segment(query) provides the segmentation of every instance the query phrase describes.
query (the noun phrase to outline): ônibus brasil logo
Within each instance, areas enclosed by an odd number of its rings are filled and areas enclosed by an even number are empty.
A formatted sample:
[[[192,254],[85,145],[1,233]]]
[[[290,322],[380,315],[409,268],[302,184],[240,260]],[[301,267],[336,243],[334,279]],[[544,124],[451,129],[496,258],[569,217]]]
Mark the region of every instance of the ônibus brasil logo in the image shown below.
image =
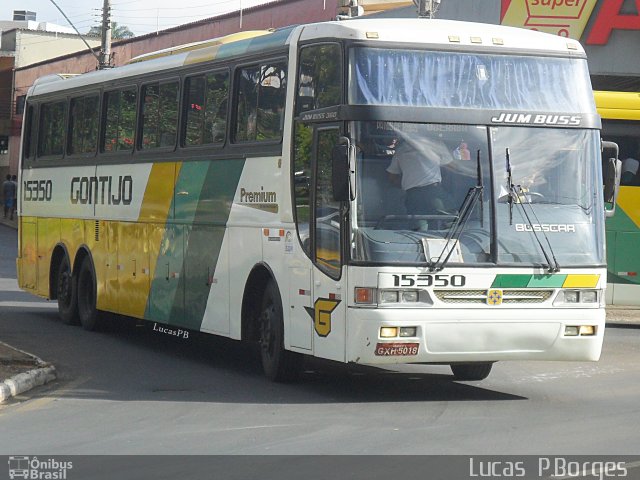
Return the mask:
[[[12,480],[18,478],[38,480],[67,480],[67,471],[73,468],[72,462],[68,461],[61,461],[51,458],[41,460],[37,457],[21,456],[10,456],[8,462],[9,472],[9,476]]]

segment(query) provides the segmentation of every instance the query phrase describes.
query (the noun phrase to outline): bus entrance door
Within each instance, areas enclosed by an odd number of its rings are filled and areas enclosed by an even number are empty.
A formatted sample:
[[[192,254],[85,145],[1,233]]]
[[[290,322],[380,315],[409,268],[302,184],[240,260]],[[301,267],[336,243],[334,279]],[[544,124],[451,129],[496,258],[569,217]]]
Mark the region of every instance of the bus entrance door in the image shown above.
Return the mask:
[[[313,348],[315,356],[345,362],[346,316],[346,302],[344,296],[346,281],[346,274],[342,279],[337,281],[324,274],[316,269],[314,273],[313,298],[314,298],[313,313],[314,340]]]
[[[346,328],[345,324],[346,310],[343,298],[346,286],[346,277],[342,266],[341,241],[342,235],[343,211],[341,202],[334,199],[332,187],[332,153],[334,146],[338,144],[340,131],[338,127],[330,125],[316,128],[314,135],[315,178],[314,185],[314,208],[312,233],[314,237],[313,247],[314,251],[313,285],[314,341],[313,348],[315,356],[341,361],[345,360],[345,348]]]

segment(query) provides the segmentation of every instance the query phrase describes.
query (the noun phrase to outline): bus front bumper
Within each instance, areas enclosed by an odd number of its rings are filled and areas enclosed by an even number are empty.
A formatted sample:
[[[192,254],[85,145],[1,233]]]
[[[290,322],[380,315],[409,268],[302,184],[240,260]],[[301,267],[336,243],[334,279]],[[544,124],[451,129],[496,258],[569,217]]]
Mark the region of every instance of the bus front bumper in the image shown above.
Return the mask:
[[[401,309],[378,309],[350,308],[347,326],[347,361],[365,364],[421,363],[485,362],[489,361],[510,360],[597,361],[600,357],[604,335],[605,313],[604,308],[574,309],[515,309],[503,308],[477,310],[459,309]],[[591,335],[567,335],[567,327],[593,326],[595,334]],[[382,338],[381,327],[397,327],[398,336]],[[415,326],[415,337],[400,336],[400,330],[403,326],[405,333]],[[394,333],[392,328],[384,333]],[[576,330],[569,327],[569,332]]]

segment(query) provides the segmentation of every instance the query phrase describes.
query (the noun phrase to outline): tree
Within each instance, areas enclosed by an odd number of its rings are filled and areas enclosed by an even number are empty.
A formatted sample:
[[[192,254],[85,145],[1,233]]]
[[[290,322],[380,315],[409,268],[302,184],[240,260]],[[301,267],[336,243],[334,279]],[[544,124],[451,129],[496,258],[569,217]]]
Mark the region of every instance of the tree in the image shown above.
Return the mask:
[[[126,25],[120,25],[116,22],[112,22],[111,32],[111,36],[113,40],[117,40],[131,38],[135,36]],[[94,26],[89,30],[88,35],[97,36],[101,36],[101,26]]]

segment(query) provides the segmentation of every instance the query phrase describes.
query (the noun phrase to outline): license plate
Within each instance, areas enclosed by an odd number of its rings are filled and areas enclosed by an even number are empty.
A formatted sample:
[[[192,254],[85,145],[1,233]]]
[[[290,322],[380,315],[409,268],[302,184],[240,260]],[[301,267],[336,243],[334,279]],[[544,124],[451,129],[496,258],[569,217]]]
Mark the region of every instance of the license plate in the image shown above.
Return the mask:
[[[419,343],[378,343],[375,350],[375,356],[414,356],[418,354],[419,348]]]

